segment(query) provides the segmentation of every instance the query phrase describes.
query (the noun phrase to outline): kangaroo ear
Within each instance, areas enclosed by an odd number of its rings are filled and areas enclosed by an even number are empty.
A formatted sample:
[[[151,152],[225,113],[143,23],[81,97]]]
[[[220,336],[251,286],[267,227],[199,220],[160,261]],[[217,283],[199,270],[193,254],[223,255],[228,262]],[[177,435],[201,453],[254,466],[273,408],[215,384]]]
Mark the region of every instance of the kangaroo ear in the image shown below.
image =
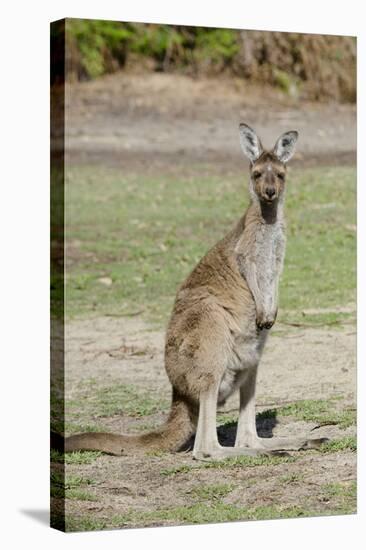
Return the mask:
[[[293,155],[295,151],[295,145],[297,141],[298,137],[298,131],[290,131],[281,135],[278,139],[275,145],[273,152],[280,161],[284,163],[288,162]]]
[[[249,159],[253,163],[257,160],[262,153],[263,149],[262,145],[254,130],[247,125],[243,123],[239,124],[239,129],[240,141],[241,147],[244,153]]]

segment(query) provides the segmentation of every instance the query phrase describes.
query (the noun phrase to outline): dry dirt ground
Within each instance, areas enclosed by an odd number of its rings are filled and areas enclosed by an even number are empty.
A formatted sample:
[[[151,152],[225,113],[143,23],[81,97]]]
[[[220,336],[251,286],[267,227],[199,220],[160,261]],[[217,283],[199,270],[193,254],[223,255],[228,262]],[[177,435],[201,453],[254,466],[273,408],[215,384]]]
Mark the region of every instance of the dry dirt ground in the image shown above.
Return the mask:
[[[76,164],[91,163],[118,166],[128,172],[181,174],[203,168],[223,174],[243,169],[245,165],[239,149],[236,128],[240,120],[253,125],[269,145],[281,131],[294,128],[300,131],[301,141],[297,161],[306,165],[355,163],[355,107],[347,105],[322,105],[298,104],[278,94],[246,88],[239,82],[204,80],[195,81],[184,77],[157,74],[148,76],[119,74],[88,83],[68,85],[66,100],[67,129],[66,144],[68,162]],[[86,464],[66,464],[66,474],[91,480],[86,490],[95,500],[71,498],[66,501],[67,517],[77,518],[73,528],[113,527],[191,523],[194,519],[183,511],[203,505],[202,521],[219,521],[231,506],[257,510],[256,517],[261,517],[259,507],[265,507],[268,515],[273,507],[273,517],[284,516],[289,508],[303,507],[312,513],[326,514],[334,510],[334,491],[347,489],[356,478],[356,454],[349,449],[340,452],[320,453],[315,451],[292,453],[296,460],[262,465],[228,465],[223,469],[202,467],[187,453],[122,457],[98,456]],[[106,317],[69,321],[66,326],[66,398],[81,402],[99,389],[121,384],[129,385],[163,403],[163,411],[140,416],[122,413],[101,416],[78,409],[79,421],[119,432],[139,432],[162,422],[168,410],[170,390],[163,363],[164,329],[156,330],[139,318]],[[334,330],[289,327],[277,325],[275,334],[269,340],[260,368],[257,399],[258,412],[303,400],[335,400],[343,410],[355,408],[356,359],[355,354],[356,330],[352,324]],[[314,437],[326,436],[337,439],[355,435],[355,426],[324,425],[302,420],[297,416],[280,416],[258,424],[264,434],[314,433]],[[226,403],[221,420],[234,418],[238,400],[236,395]],[[234,428],[229,424],[219,432],[224,442],[232,441]],[[76,523],[81,516],[91,518],[90,523]],[[66,420],[73,421],[75,417],[71,411]]]
[[[299,103],[277,92],[249,87],[240,80],[194,79],[182,76],[164,74],[134,75],[121,73],[91,82],[68,85],[66,92],[66,147],[69,162],[81,162],[118,165],[124,170],[141,171],[145,174],[163,171],[181,175],[203,164],[211,166],[216,174],[242,169],[245,164],[239,145],[237,130],[239,122],[245,122],[254,127],[263,139],[265,145],[270,146],[282,131],[297,129],[301,135],[295,159],[305,165],[334,164],[349,164],[355,162],[356,139],[356,109],[354,105]]]

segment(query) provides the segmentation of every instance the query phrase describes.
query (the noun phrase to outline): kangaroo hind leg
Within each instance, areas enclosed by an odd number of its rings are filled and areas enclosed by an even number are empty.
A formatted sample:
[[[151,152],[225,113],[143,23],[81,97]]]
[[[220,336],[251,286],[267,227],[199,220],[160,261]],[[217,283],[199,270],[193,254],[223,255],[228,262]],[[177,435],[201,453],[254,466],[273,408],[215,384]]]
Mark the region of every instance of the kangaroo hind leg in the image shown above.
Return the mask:
[[[216,419],[218,391],[218,386],[209,388],[209,389],[201,393],[200,398],[199,415],[196,435],[193,453],[194,458],[200,460],[210,460],[221,459],[240,456],[256,456],[260,454],[271,454],[271,452],[267,452],[259,449],[231,447],[224,447],[219,444],[217,436]]]
[[[257,366],[249,371],[248,375],[245,379],[243,384],[240,388],[240,408],[235,447],[239,448],[243,447],[261,449],[265,451],[281,451],[292,450],[315,449],[319,447],[329,439],[323,438],[315,439],[304,436],[296,437],[279,437],[263,438],[258,436],[256,427],[255,404],[255,391],[257,372]]]

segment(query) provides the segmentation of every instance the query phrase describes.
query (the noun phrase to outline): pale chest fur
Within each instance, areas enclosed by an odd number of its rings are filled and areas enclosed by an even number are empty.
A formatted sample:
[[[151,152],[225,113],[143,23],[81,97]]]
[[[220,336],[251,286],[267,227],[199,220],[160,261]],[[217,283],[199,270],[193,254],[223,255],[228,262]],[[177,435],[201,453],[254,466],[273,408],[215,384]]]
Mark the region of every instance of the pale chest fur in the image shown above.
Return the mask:
[[[284,229],[284,225],[281,221],[277,221],[273,224],[260,224],[257,229],[255,237],[251,260],[256,265],[257,282],[265,303],[267,295],[269,300],[272,294],[271,290],[278,279],[282,270],[285,251],[285,244],[286,242]]]

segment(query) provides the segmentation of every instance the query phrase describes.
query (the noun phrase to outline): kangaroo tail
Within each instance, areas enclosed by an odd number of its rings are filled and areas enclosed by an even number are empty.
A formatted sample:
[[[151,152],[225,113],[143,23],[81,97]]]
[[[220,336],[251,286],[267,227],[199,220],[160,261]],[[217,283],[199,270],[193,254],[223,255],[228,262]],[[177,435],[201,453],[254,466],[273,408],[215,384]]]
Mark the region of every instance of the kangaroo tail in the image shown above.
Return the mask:
[[[63,438],[59,434],[51,433],[51,447],[68,452],[79,450],[90,450],[101,451],[108,454],[117,455],[129,454],[138,451],[152,451],[156,450],[169,451],[178,451],[188,440],[194,434],[196,421],[195,416],[192,411],[192,406],[179,396],[173,391],[172,405],[168,419],[161,427],[154,431],[139,435],[122,435],[96,432],[76,434],[69,437]]]

